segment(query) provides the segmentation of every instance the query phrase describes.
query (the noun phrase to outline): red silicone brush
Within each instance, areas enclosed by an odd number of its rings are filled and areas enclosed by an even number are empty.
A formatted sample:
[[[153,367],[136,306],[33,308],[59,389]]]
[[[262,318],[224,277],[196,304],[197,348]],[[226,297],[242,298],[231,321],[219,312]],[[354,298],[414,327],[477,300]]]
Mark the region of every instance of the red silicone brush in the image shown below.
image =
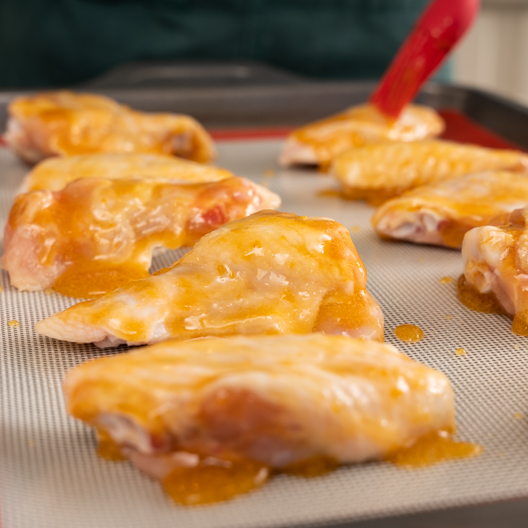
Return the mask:
[[[392,118],[397,118],[401,111],[414,97],[422,85],[443,61],[469,27],[475,18],[479,8],[480,0],[433,0],[424,12],[416,25],[400,49],[369,101],[384,114]]]

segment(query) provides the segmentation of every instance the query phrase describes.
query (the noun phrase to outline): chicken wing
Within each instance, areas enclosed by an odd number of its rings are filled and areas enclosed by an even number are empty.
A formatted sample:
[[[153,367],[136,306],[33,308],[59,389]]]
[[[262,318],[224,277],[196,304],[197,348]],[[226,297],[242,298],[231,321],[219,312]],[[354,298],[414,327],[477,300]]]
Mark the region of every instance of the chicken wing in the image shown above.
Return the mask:
[[[498,227],[489,225],[473,229],[465,235],[462,247],[462,254],[464,265],[464,273],[458,281],[458,296],[462,303],[473,310],[489,313],[501,313],[513,318],[512,330],[519,335],[528,336],[528,208],[513,211],[508,219],[500,218],[496,222],[504,221],[506,225]]]
[[[418,243],[460,248],[465,233],[475,227],[486,225],[495,217],[528,205],[528,175],[521,173],[502,171],[497,171],[467,175],[446,181],[433,183],[416,188],[386,202],[375,213],[372,222],[379,236]]]
[[[426,435],[440,431],[452,432],[455,426],[453,393],[446,377],[439,372],[411,360],[390,345],[338,336],[312,334],[305,336],[268,336],[201,339],[183,342],[171,341],[126,354],[87,362],[67,373],[64,388],[69,413],[96,428],[100,441],[100,455],[117,458],[120,452],[153,478],[159,479],[173,499],[181,503],[211,502],[228,498],[263,484],[271,469],[310,475],[311,468],[383,458],[410,446]]]
[[[366,289],[366,272],[345,226],[329,219],[300,217],[292,214],[263,211],[243,220],[232,222],[206,236],[187,254],[166,271],[144,280],[137,281],[95,300],[81,303],[37,323],[35,328],[38,333],[58,339],[77,342],[94,342],[102,347],[113,346],[124,342],[134,345],[158,342],[172,338],[185,339],[207,336],[227,336],[237,334],[275,334],[320,332],[383,340],[383,315],[378,305]]]
[[[8,107],[9,118],[5,140],[20,158],[30,163],[35,163],[47,157],[103,152],[135,152],[174,155],[200,162],[209,162],[214,155],[214,145],[209,135],[197,121],[186,115],[144,113],[133,110],[110,99],[99,95],[82,93],[78,94],[68,91],[57,91],[16,98]]]
[[[440,140],[426,140],[428,141],[380,143],[349,150],[334,160],[331,171],[341,184],[343,196],[353,199],[366,199],[371,205],[379,205],[388,199],[402,194],[406,190],[438,181],[450,179],[471,173],[494,170],[528,170],[528,156],[518,151],[492,149]]]
[[[416,141],[439,135],[444,130],[444,124],[441,118],[433,109],[415,105],[409,105],[395,122],[380,114],[372,105],[361,105],[353,107],[342,113],[310,124],[296,130],[289,136],[283,148],[279,161],[283,166],[288,166],[301,164],[318,165],[326,168],[334,158],[350,149],[382,141]]]
[[[82,179],[72,182],[62,191],[35,191],[18,196],[11,211],[5,233],[2,266],[9,272],[12,285],[22,290],[41,290],[52,287],[65,295],[92,298],[123,285],[129,281],[147,276],[154,248],[161,247],[172,249],[193,244],[204,235],[226,223],[264,209],[279,207],[280,201],[278,195],[243,178],[230,178],[219,182],[196,184],[175,184],[133,180]]]
[[[230,171],[220,168],[170,156],[138,153],[107,153],[49,158],[41,162],[32,169],[23,182],[19,191],[21,193],[36,190],[48,189],[54,191],[60,191],[68,184],[75,180],[85,178],[103,178],[113,180],[136,179],[145,179],[150,181],[178,183],[195,183],[219,181],[234,176]]]

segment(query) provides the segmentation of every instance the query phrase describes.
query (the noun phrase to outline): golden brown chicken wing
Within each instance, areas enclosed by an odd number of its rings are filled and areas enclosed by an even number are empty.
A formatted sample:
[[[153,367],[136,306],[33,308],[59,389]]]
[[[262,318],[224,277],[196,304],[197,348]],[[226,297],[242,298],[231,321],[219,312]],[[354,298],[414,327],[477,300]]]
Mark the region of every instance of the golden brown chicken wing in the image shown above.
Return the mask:
[[[8,107],[9,118],[5,140],[22,159],[30,163],[35,163],[49,156],[62,156],[103,152],[133,152],[174,155],[200,162],[208,162],[214,157],[214,147],[210,136],[196,120],[186,115],[144,113],[133,110],[110,99],[99,95],[82,93],[78,94],[68,91],[57,91],[16,98]]]
[[[207,336],[227,336],[237,334],[275,334],[320,332],[383,340],[383,315],[378,305],[366,289],[366,272],[346,228],[335,221],[326,219],[301,217],[291,214],[262,211],[243,220],[232,222],[206,236],[187,254],[166,271],[150,278],[133,282],[96,300],[81,303],[38,323],[35,328],[37,332],[54,338],[77,342],[94,342],[102,346],[113,346],[125,342],[135,345],[163,341],[171,338],[186,339]]]
[[[465,233],[475,227],[486,225],[497,216],[528,205],[528,176],[523,173],[499,171],[468,175],[446,181],[442,181],[425,185],[409,191],[399,197],[391,199],[378,208],[371,220],[379,236],[418,243],[460,248]]]
[[[493,170],[521,170],[526,172],[528,168],[528,156],[518,151],[492,149],[440,140],[428,140],[411,142],[389,142],[369,145],[359,148],[349,150],[334,160],[331,171],[341,184],[343,195],[353,199],[365,199],[373,205],[378,205],[390,198],[400,195],[405,191],[422,185],[450,179],[472,173]]]
[[[149,475],[161,481],[174,500],[186,504],[218,501],[244,492],[263,484],[272,469],[309,475],[337,465],[387,457],[411,446],[426,435],[453,432],[455,426],[453,394],[448,380],[443,374],[411,360],[390,345],[338,336],[312,334],[305,336],[271,336],[198,339],[184,342],[171,341],[130,353],[88,362],[68,372],[64,385],[68,409],[71,414],[96,428],[100,441],[100,454],[114,459],[123,454]],[[464,455],[477,453],[465,446]]]
[[[284,146],[279,160],[282,165],[286,166],[302,164],[317,165],[326,167],[332,162],[334,158],[350,149],[382,141],[416,141],[439,135],[444,130],[444,124],[441,118],[433,109],[415,105],[409,105],[395,122],[384,116],[371,105],[359,105],[351,108],[344,112],[297,129],[289,136]]]
[[[178,184],[131,180],[82,179],[71,183],[62,191],[35,191],[18,196],[11,211],[5,233],[2,266],[9,272],[12,285],[23,290],[41,290],[52,287],[65,295],[92,298],[123,285],[131,280],[147,277],[154,247],[163,247],[172,249],[193,244],[203,236],[226,223],[264,209],[279,207],[280,201],[278,195],[243,178],[230,178],[219,182],[196,184]]]

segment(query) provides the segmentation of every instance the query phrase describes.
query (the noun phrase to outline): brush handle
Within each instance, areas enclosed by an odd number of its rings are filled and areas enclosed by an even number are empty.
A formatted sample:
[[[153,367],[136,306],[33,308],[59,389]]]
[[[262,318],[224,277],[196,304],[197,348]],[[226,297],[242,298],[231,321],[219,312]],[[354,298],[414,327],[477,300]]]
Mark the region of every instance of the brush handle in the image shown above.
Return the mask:
[[[451,50],[465,33],[475,18],[479,8],[480,0],[434,0],[428,6],[398,52],[370,99],[371,104],[375,106],[384,114],[392,118],[397,118],[401,111],[414,97],[423,84],[448,55]]]

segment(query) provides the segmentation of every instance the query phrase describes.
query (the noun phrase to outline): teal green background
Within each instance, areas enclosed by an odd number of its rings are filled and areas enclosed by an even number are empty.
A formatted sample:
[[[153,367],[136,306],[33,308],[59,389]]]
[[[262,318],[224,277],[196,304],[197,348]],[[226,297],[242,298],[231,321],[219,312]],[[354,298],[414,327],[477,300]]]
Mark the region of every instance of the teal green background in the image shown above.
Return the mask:
[[[428,0],[101,0],[0,0],[0,87],[47,87],[73,84],[98,75],[117,65],[132,61],[157,60],[199,60],[246,59],[263,61],[296,72],[318,77],[338,79],[368,79],[380,76]]]

